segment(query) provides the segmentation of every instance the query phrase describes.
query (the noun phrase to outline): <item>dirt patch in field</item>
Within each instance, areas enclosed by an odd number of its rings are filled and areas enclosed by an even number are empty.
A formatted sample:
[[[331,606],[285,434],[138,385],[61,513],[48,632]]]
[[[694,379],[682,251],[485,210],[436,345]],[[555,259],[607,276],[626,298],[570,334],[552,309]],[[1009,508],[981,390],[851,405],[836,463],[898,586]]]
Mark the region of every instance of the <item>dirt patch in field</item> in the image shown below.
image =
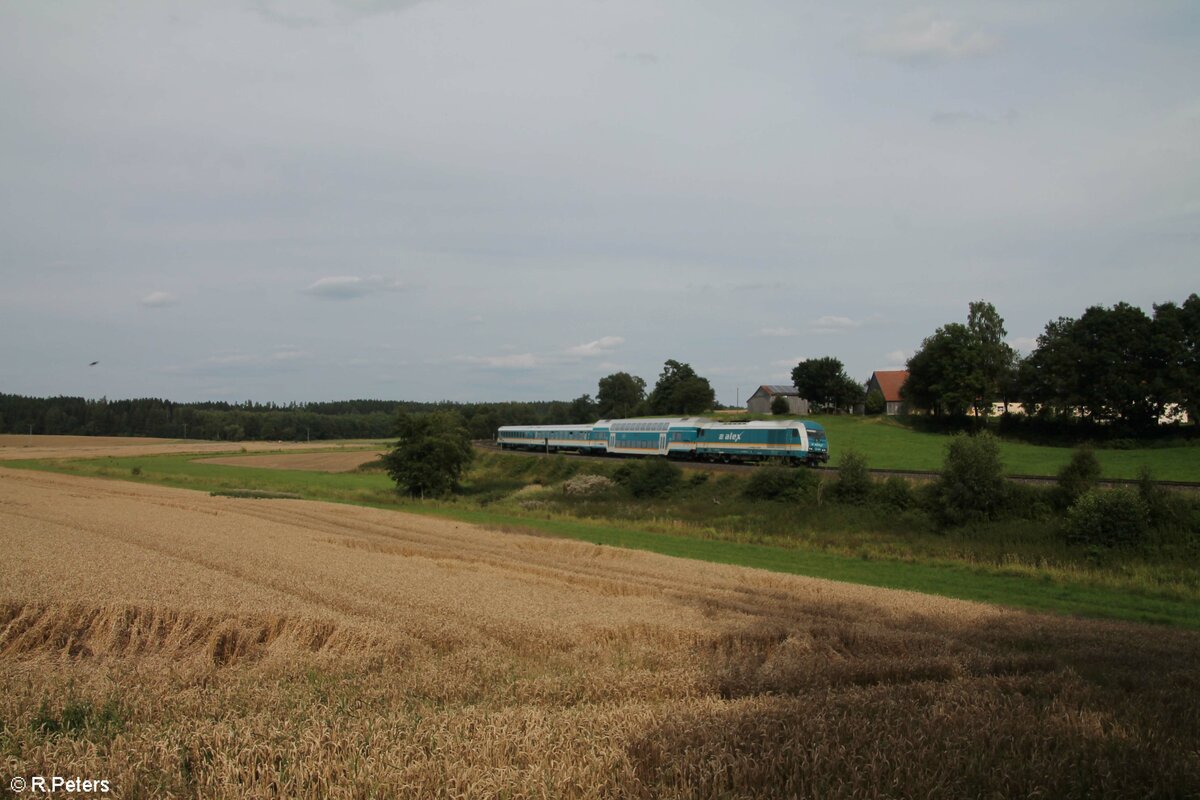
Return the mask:
[[[380,458],[384,453],[376,451],[361,451],[357,452],[309,453],[244,456],[232,456],[202,459],[204,463],[242,467],[328,472],[349,472]]]

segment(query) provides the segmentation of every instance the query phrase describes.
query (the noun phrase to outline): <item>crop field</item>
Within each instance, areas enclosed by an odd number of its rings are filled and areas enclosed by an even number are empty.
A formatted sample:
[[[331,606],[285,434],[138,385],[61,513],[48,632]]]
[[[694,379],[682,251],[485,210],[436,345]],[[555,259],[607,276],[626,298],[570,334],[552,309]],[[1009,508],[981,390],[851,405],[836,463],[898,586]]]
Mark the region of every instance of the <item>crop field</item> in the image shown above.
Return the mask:
[[[378,460],[382,454],[380,451],[362,451],[272,454],[268,455],[244,455],[219,457],[204,459],[204,463],[240,467],[327,472],[350,472],[368,463]]]
[[[384,510],[305,501],[239,500],[164,487],[0,468],[0,722],[0,743],[9,775],[67,774],[109,780],[119,797],[870,797],[899,796],[1183,797],[1200,795],[1200,632],[1038,615],[912,593],[863,587],[512,532]]]

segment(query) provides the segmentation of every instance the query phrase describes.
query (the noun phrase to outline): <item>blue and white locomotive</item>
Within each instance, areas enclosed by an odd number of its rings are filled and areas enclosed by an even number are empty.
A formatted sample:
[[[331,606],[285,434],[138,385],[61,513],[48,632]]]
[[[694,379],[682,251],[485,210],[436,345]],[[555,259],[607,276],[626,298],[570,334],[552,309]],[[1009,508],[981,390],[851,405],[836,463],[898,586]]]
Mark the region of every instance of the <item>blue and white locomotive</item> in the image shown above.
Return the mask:
[[[642,418],[599,421],[591,425],[501,426],[495,441],[503,449],[641,456],[654,455],[701,461],[746,462],[778,459],[788,463],[806,463],[813,466],[829,461],[828,443],[823,426],[815,422],[791,420],[778,421],[723,422],[704,418]]]

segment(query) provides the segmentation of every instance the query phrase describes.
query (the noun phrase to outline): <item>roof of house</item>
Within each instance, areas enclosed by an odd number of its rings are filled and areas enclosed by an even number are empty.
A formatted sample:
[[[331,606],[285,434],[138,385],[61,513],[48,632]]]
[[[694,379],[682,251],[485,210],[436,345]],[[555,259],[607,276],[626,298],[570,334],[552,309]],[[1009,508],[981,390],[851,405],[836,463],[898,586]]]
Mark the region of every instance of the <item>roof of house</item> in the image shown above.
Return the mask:
[[[787,385],[761,385],[752,396],[764,395],[769,396],[775,396],[779,395],[790,396],[799,396],[799,393],[795,386]]]
[[[908,370],[892,370],[890,371],[875,371],[872,376],[878,384],[881,392],[886,402],[898,402],[902,400],[900,390],[909,375]]]

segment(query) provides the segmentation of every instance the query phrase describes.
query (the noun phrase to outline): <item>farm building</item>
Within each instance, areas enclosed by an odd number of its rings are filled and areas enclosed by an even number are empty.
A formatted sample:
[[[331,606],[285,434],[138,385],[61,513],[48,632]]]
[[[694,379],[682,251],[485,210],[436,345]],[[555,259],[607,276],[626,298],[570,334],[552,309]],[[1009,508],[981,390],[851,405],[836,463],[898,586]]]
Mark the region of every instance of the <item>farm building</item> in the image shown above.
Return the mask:
[[[874,371],[866,386],[866,390],[869,395],[873,391],[880,391],[885,401],[885,415],[907,414],[909,410],[906,402],[902,399],[900,391],[908,376],[908,370],[891,370],[889,371]]]
[[[747,399],[747,409],[749,413],[766,414],[771,413],[771,406],[775,398],[781,396],[787,400],[789,414],[798,415],[806,415],[810,413],[808,400],[801,398],[795,386],[785,385],[762,385]]]

